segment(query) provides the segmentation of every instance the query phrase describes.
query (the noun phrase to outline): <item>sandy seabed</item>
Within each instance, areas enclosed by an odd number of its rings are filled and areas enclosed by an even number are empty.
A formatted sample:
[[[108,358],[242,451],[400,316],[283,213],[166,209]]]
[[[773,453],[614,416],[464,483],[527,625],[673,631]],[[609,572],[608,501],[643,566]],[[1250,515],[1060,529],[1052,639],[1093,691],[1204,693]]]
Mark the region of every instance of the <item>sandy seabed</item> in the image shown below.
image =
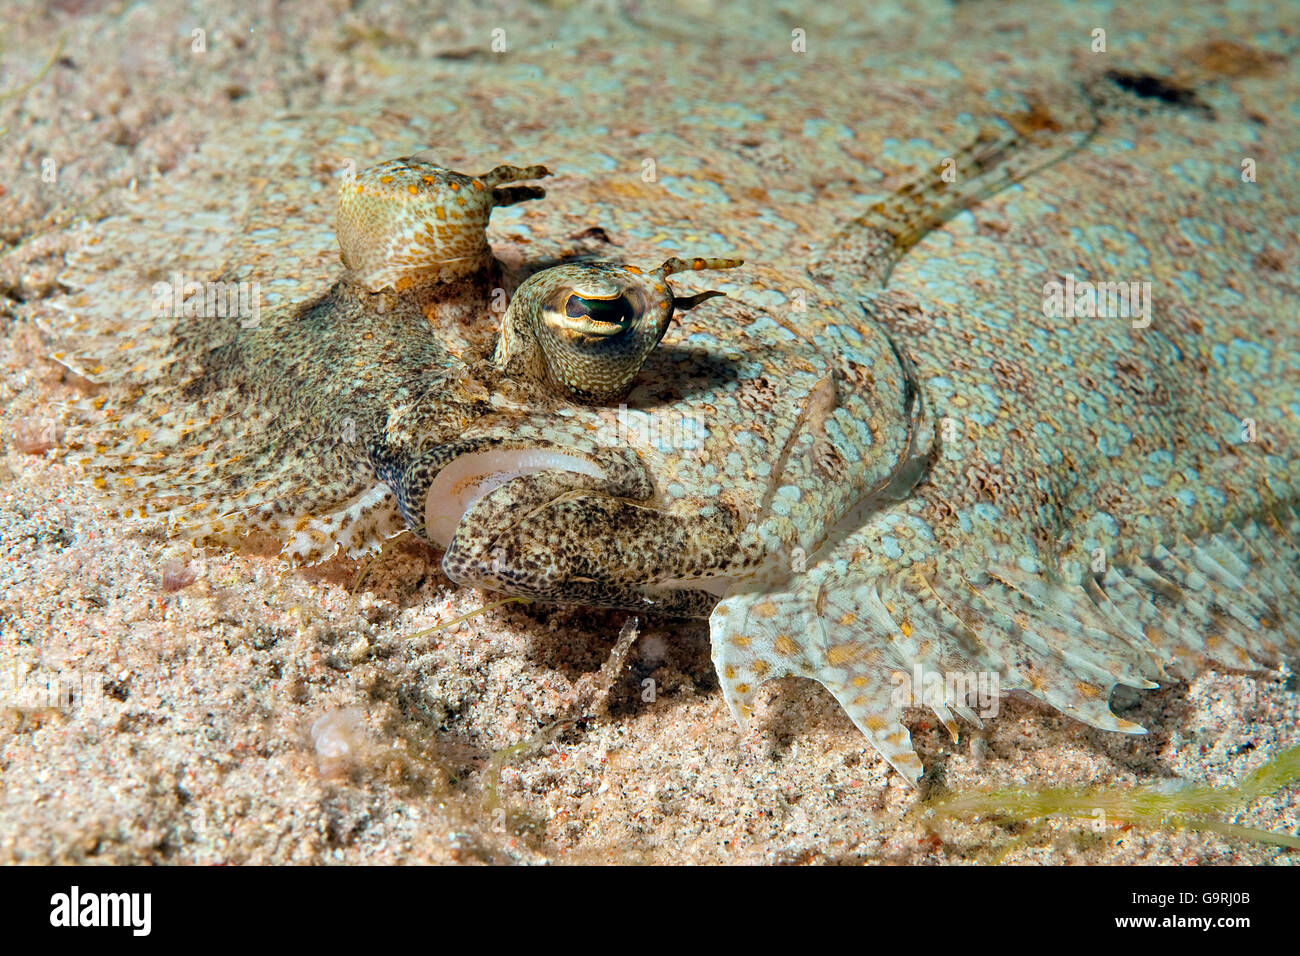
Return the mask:
[[[126,531],[103,519],[67,462],[58,408],[93,388],[52,361],[39,321],[60,289],[58,277],[81,230],[172,173],[218,126],[365,97],[384,83],[385,62],[437,57],[473,65],[494,20],[467,4],[432,14],[402,4],[285,2],[260,15],[231,0],[158,7],[64,0],[39,11],[24,3],[0,3],[0,136],[0,429],[5,437],[0,473],[0,861],[96,863],[725,862],[754,863],[1286,863],[1297,857],[1275,847],[1230,842],[1214,834],[1057,820],[1034,824],[935,819],[920,803],[934,788],[1234,784],[1279,750],[1299,744],[1295,683],[1284,673],[1250,676],[1213,672],[1128,702],[1125,716],[1153,730],[1143,738],[1104,733],[1030,702],[1004,701],[1000,717],[956,740],[919,710],[911,724],[919,755],[939,772],[927,791],[915,792],[875,754],[821,687],[791,679],[767,684],[752,731],[741,735],[717,690],[704,623],[642,620],[631,648],[616,643],[628,614],[509,604],[437,631],[428,630],[496,599],[452,585],[441,573],[438,553],[405,535],[368,562],[337,559],[315,569],[284,571],[273,557],[215,552],[190,554],[157,533]],[[1240,825],[1295,834],[1300,823],[1294,786],[1254,804],[1232,819]],[[503,7],[493,15],[517,28],[575,15],[570,5]],[[205,28],[206,60],[197,68],[191,48],[193,28]],[[55,184],[41,179],[46,157],[62,168]],[[707,17],[707,4],[686,4],[688,15]]]

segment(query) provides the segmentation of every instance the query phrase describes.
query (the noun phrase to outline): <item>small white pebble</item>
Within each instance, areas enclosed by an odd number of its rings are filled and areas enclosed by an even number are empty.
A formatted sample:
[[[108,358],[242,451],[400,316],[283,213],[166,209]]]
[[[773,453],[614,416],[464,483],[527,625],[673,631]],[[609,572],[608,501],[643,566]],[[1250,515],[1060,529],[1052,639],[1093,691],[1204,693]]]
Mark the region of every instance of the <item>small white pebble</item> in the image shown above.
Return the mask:
[[[362,714],[355,707],[328,711],[312,724],[310,735],[318,757],[324,762],[335,762],[355,759],[364,743],[364,733],[361,722]]]

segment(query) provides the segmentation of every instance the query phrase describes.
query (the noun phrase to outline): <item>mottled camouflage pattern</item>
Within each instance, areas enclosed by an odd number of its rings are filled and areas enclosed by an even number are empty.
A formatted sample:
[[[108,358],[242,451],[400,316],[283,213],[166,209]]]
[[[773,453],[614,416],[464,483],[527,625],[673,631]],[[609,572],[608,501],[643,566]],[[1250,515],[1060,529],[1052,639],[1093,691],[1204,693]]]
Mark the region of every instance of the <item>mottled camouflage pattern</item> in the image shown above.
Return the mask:
[[[107,432],[86,462],[130,507],[180,518],[177,530],[210,540],[267,531],[300,560],[361,551],[405,527],[423,533],[427,492],[447,463],[496,448],[543,449],[579,465],[526,472],[478,499],[460,523],[443,562],[453,580],[544,599],[710,615],[714,653],[727,702],[743,722],[761,681],[790,673],[824,682],[879,751],[913,782],[922,771],[901,721],[905,678],[986,673],[1100,728],[1138,731],[1106,707],[1114,683],[1146,687],[1210,661],[1251,668],[1296,652],[1299,593],[1295,486],[1300,386],[1294,273],[1296,97],[1286,81],[1288,45],[1264,13],[1237,13],[1230,32],[1258,45],[1218,42],[1197,26],[1113,24],[1108,54],[1090,53],[1091,16],[1081,13],[1001,24],[1009,56],[952,66],[952,51],[915,21],[807,24],[808,53],[791,51],[791,24],[756,19],[737,35],[699,40],[604,32],[596,21],[569,24],[562,50],[522,45],[491,74],[458,79],[451,64],[397,71],[391,100],[229,131],[127,217],[105,222],[67,277],[63,360],[112,383]],[[490,353],[501,300],[528,275],[579,255],[651,269],[669,255],[742,255],[745,268],[708,276],[723,297],[682,315],[647,359],[622,409],[573,402],[534,379],[502,376]],[[555,172],[546,200],[495,213],[491,236],[500,260],[438,288],[369,293],[341,275],[329,226],[335,177],[432,143],[444,168],[544,162]],[[276,300],[252,329],[229,319],[148,318],[150,282],[184,276],[254,281]],[[1151,283],[1151,322],[1045,315],[1045,288],[1065,280]],[[929,704],[949,727],[978,715],[950,682]],[[1242,181],[1242,159],[1258,161],[1259,182]],[[645,44],[665,44],[676,57],[646,57]]]

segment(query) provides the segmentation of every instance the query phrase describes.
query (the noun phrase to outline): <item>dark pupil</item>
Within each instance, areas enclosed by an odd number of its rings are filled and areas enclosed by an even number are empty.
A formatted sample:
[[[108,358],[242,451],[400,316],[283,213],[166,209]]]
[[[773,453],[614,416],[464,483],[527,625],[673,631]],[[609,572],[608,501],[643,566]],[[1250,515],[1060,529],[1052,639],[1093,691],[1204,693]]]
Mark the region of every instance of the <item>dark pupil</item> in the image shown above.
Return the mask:
[[[631,308],[625,297],[621,296],[613,299],[588,299],[572,294],[566,304],[566,315],[573,318],[589,317],[597,321],[623,325],[631,316]]]

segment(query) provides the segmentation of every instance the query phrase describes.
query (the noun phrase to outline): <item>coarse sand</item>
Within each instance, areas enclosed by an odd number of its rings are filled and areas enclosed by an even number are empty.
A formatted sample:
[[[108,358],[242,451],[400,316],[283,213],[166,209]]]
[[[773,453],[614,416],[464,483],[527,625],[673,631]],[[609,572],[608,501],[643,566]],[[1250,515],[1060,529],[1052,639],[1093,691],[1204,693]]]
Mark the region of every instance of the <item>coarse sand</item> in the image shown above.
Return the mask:
[[[51,360],[39,321],[58,293],[66,254],[84,229],[178,170],[213,130],[232,123],[314,110],[378,94],[398,63],[448,62],[469,73],[483,68],[495,23],[517,36],[559,37],[574,18],[647,17],[642,5],[505,4],[487,13],[468,3],[438,5],[438,13],[402,3],[291,2],[248,6],[231,0],[159,5],[61,0],[42,9],[11,0],[0,4],[0,391],[0,861],[30,863],[471,863],[478,862],[831,863],[1289,863],[1295,852],[1210,834],[1086,819],[1025,823],[935,818],[921,804],[928,793],[990,787],[1232,785],[1281,750],[1298,745],[1296,684],[1287,671],[1252,676],[1217,672],[1118,702],[1152,733],[1136,738],[1094,730],[1033,702],[1009,699],[984,731],[967,728],[955,743],[928,713],[913,713],[914,744],[935,777],[915,792],[877,756],[821,687],[792,679],[766,684],[751,732],[741,735],[717,690],[705,623],[642,619],[630,630],[628,613],[510,603],[431,632],[499,597],[454,586],[440,573],[440,554],[406,534],[366,561],[336,559],[314,569],[283,570],[270,555],[190,552],[156,532],[127,531],[102,518],[69,464],[58,407],[95,389]],[[1300,826],[1295,786],[1246,807],[1232,822],[1293,835]],[[709,4],[684,3],[679,23],[709,23]],[[515,54],[546,67],[541,43]],[[997,17],[1032,17],[1008,3]]]

